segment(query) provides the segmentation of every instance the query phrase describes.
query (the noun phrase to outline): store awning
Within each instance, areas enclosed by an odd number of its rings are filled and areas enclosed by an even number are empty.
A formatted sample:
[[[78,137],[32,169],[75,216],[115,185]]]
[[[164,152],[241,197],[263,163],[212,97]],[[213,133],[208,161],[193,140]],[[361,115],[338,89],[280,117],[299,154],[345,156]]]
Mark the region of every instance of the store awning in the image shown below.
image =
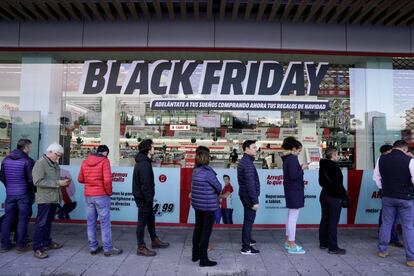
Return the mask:
[[[296,22],[330,24],[359,24],[397,26],[412,26],[414,22],[414,0],[408,0],[270,0],[235,0],[231,1],[221,0],[197,0],[193,1],[179,0],[159,0],[155,1],[135,0],[35,0],[31,1],[23,0],[0,0],[0,21],[7,21],[109,21],[146,20],[157,19],[184,20],[193,19],[197,20],[226,19],[235,20],[240,19],[262,21]]]

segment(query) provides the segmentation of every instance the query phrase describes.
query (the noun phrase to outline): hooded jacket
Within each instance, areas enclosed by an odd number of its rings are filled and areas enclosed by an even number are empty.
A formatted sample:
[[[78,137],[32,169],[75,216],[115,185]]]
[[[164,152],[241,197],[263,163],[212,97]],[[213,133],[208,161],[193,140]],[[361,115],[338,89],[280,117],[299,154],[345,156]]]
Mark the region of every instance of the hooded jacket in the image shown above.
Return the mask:
[[[33,159],[29,157],[26,153],[19,149],[15,149],[4,159],[1,166],[0,175],[0,179],[6,187],[6,191],[7,195],[14,196],[24,195],[28,193],[33,193],[35,189],[33,183],[32,174],[32,170],[35,163]]]
[[[78,183],[85,183],[84,196],[112,196],[112,176],[111,171],[110,162],[108,158],[102,155],[98,154],[91,154],[82,163],[78,177]]]
[[[348,195],[343,185],[343,176],[342,172],[337,163],[331,160],[327,159],[320,159],[319,178],[319,184],[322,188],[321,195],[329,196],[334,197],[339,199],[343,199]]]
[[[135,158],[136,163],[134,167],[132,187],[133,195],[136,203],[138,207],[144,205],[152,208],[154,198],[155,194],[155,190],[154,175],[152,165],[152,160],[147,156],[141,153],[138,153]]]

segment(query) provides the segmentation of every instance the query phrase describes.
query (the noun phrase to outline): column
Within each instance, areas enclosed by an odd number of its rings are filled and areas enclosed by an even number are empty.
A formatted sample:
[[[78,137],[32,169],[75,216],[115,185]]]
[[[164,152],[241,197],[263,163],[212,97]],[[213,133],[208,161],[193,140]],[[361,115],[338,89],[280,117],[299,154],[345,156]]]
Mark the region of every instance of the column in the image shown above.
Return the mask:
[[[22,58],[22,63],[19,111],[41,111],[40,127],[39,156],[46,152],[47,146],[54,142],[59,142],[60,119],[62,107],[62,100],[63,64],[55,64],[53,58],[49,56],[27,56]]]
[[[110,150],[109,157],[112,166],[116,166],[119,165],[119,149],[120,127],[119,102],[115,95],[102,95],[101,132],[101,144],[104,144],[108,146]]]

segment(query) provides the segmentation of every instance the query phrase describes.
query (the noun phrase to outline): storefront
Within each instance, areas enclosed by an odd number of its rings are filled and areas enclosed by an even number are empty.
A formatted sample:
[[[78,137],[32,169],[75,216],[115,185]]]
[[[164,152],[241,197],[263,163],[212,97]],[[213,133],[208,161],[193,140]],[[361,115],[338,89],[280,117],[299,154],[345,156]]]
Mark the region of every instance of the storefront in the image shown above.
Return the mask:
[[[153,42],[166,33],[158,25],[165,26],[165,21],[150,22],[148,32],[142,27],[148,23],[124,23],[118,26],[126,34],[117,36],[119,47],[108,47],[111,37],[93,38],[92,30],[104,30],[107,23],[83,23],[82,45],[87,45],[88,39],[95,42],[88,46],[76,46],[76,40],[62,41],[56,27],[37,24],[23,26],[20,41],[25,41],[25,29],[32,29],[39,32],[54,28],[59,45],[48,48],[39,47],[34,41],[22,46],[3,46],[0,55],[3,61],[0,65],[0,159],[7,155],[20,137],[29,137],[34,143],[33,158],[38,158],[50,142],[58,141],[66,148],[61,167],[71,175],[76,192],[70,197],[79,204],[69,217],[74,220],[85,220],[83,188],[76,180],[81,161],[101,143],[109,145],[115,191],[112,204],[113,220],[123,223],[135,222],[137,210],[131,196],[131,184],[134,159],[140,141],[150,137],[155,143],[154,169],[156,174],[157,201],[154,209],[160,222],[176,224],[190,223],[194,220],[188,197],[191,187],[191,176],[196,146],[203,145],[210,148],[213,168],[217,171],[219,180],[228,175],[234,188],[232,203],[234,210],[233,219],[235,224],[242,223],[242,210],[237,193],[238,188],[236,171],[229,155],[235,150],[240,158],[242,154],[241,143],[247,139],[255,139],[260,149],[255,161],[261,181],[261,208],[256,223],[264,225],[283,224],[285,217],[280,151],[283,139],[288,136],[296,136],[305,146],[299,160],[310,163],[310,169],[305,172],[306,204],[299,220],[300,224],[318,224],[320,218],[318,174],[318,163],[326,147],[334,146],[338,149],[341,168],[354,206],[342,213],[341,224],[377,224],[380,201],[371,175],[381,145],[402,138],[410,142],[413,126],[414,82],[414,62],[410,35],[412,28],[364,28],[323,25],[298,25],[245,22],[238,24],[215,20],[214,40],[217,46],[209,47],[209,22],[194,21],[196,26],[189,27],[189,22],[180,22],[172,33],[181,35],[181,45],[178,39]],[[276,38],[255,34],[258,30],[270,32],[275,25],[281,28],[280,33],[291,31],[298,36],[308,31],[317,38],[312,41],[287,35]],[[137,32],[147,35],[147,47],[138,43],[130,45],[128,30],[133,24],[140,28]],[[374,42],[388,37],[397,41],[381,47]],[[243,27],[256,43],[246,42],[240,32]],[[401,50],[401,41],[405,42],[408,36],[408,49]],[[243,44],[237,47],[225,35]],[[197,41],[197,45],[187,47],[186,41]],[[368,36],[357,43],[354,36]],[[343,32],[345,39],[339,38],[337,32]],[[1,188],[0,201],[5,197]],[[151,40],[151,30],[155,38]]]

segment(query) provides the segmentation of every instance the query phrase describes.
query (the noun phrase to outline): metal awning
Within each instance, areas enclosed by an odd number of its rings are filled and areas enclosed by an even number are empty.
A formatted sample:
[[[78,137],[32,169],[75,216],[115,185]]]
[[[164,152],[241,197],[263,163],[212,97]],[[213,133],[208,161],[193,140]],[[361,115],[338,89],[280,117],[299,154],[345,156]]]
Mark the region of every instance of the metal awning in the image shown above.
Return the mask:
[[[198,19],[229,19],[233,20],[240,19],[262,21],[279,21],[330,24],[361,24],[395,26],[414,26],[414,0],[281,0],[235,0],[231,1],[221,0],[197,0],[193,1],[179,0],[158,0],[154,1],[136,0],[0,0],[0,21],[114,21],[164,19],[177,20]]]

